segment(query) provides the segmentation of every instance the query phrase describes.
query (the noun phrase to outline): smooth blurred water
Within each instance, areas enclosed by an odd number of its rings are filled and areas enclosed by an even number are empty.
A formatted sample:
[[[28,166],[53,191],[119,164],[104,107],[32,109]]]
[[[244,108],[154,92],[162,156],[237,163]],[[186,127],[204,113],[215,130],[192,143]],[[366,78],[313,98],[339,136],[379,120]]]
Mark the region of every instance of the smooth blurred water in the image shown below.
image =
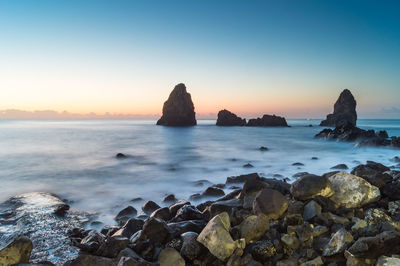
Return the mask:
[[[322,129],[318,125],[321,120],[288,120],[290,128],[250,127],[217,127],[214,120],[199,120],[196,127],[176,128],[156,126],[154,120],[0,120],[0,202],[24,192],[42,191],[54,193],[71,201],[71,206],[83,210],[100,212],[99,219],[107,223],[112,223],[112,218],[121,208],[131,205],[139,209],[142,202],[130,202],[132,198],[140,197],[146,200],[154,200],[162,205],[161,200],[167,193],[174,193],[177,198],[188,198],[191,194],[203,191],[206,186],[196,186],[193,181],[205,179],[213,183],[224,183],[228,176],[257,172],[267,177],[278,174],[291,178],[294,173],[306,171],[317,174],[328,172],[332,166],[345,162],[350,168],[368,160],[373,160],[389,165],[393,164],[389,159],[400,154],[400,150],[385,148],[364,147],[360,148],[351,143],[343,143],[313,139],[314,135]],[[389,135],[400,136],[400,120],[358,120],[358,127],[389,131]],[[114,157],[119,151],[133,156],[119,161]],[[259,150],[260,145],[268,147],[269,151],[263,152]],[[245,163],[251,163],[254,168],[243,168]],[[295,162],[302,162],[304,166],[291,166]],[[315,156],[319,160],[310,160]]]

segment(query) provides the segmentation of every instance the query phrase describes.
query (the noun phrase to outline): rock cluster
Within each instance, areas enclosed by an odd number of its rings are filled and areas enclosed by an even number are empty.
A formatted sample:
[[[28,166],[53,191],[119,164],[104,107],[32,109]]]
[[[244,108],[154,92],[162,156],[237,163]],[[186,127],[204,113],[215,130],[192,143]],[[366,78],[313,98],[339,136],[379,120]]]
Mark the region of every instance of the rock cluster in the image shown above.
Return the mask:
[[[228,265],[344,265],[383,265],[387,262],[396,262],[397,258],[392,256],[400,253],[400,202],[396,193],[400,188],[397,174],[384,166],[373,162],[368,162],[355,168],[352,174],[344,172],[333,172],[320,176],[308,174],[302,175],[291,185],[279,180],[264,178],[255,173],[228,178],[226,184],[234,184],[242,187],[216,200],[210,200],[195,206],[183,199],[166,207],[161,207],[155,210],[145,219],[131,218],[121,227],[106,227],[100,232],[92,230],[82,230],[70,237],[81,250],[80,256],[69,265]]]
[[[186,86],[182,83],[175,86],[168,99],[164,104],[162,117],[157,121],[157,125],[172,126],[193,126],[197,124],[195,116],[194,107],[190,94],[186,90]]]
[[[259,127],[268,126],[272,126],[287,127],[288,125],[285,118],[283,117],[278,116],[274,115],[263,115],[263,117],[262,118],[250,119],[246,125],[247,126],[261,126]]]
[[[216,124],[218,126],[245,126],[246,124],[246,119],[243,119],[239,117],[235,114],[225,109],[218,112],[218,116]]]
[[[350,124],[344,124],[346,125],[339,126],[334,129],[324,129],[315,136],[317,138],[323,138],[329,140],[349,141],[354,142],[359,146],[388,146],[393,147],[400,148],[400,137],[394,137],[389,138],[388,133],[384,131],[375,132],[374,130],[367,130],[361,129]]]
[[[354,126],[356,125],[357,116],[356,109],[356,102],[351,92],[347,89],[343,90],[338,99],[334,105],[334,110],[333,114],[327,115],[327,119],[322,121],[319,126],[340,127],[347,124]]]

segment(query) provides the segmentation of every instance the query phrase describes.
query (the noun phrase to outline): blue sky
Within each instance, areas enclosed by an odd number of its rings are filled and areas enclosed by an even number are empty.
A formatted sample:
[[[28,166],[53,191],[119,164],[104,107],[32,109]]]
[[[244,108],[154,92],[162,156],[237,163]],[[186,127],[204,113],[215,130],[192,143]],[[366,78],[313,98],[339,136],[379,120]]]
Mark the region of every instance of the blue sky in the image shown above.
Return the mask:
[[[184,82],[191,93],[198,113],[203,116],[227,108],[244,116],[250,116],[275,113],[291,117],[322,117],[332,110],[333,104],[342,89],[349,88],[357,98],[360,117],[400,117],[399,111],[400,83],[400,3],[395,1],[141,1],[0,1],[0,87],[3,93],[0,99],[0,109],[13,108],[27,110],[50,109],[58,111],[110,113],[154,114],[160,113],[162,104],[175,84]]]

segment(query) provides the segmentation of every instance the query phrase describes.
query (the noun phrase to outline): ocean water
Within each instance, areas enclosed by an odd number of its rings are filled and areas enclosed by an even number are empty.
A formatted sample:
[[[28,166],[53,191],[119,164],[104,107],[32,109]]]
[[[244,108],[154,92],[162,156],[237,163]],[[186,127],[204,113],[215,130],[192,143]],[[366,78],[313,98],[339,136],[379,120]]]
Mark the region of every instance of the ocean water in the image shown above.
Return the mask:
[[[140,197],[144,200],[153,200],[163,206],[162,200],[165,195],[172,193],[179,199],[187,199],[191,194],[200,193],[208,186],[206,181],[202,186],[195,183],[199,180],[207,180],[212,183],[224,183],[228,176],[257,172],[266,177],[271,177],[277,173],[292,180],[295,173],[304,171],[316,174],[320,174],[330,171],[332,166],[343,162],[351,168],[370,159],[388,165],[394,165],[389,159],[400,155],[400,150],[380,147],[355,147],[353,143],[343,143],[314,139],[314,135],[322,129],[318,125],[321,120],[288,120],[290,127],[286,128],[252,127],[217,127],[214,120],[199,120],[197,127],[175,128],[156,126],[154,120],[0,120],[0,201],[4,201],[13,196],[27,192],[51,192],[69,201],[72,208],[98,213],[98,220],[108,224],[113,224],[113,217],[123,208],[131,204],[139,210],[144,201],[131,202],[132,199]],[[365,129],[387,130],[390,135],[400,136],[400,120],[358,120],[358,126]],[[115,155],[120,152],[131,155],[130,159],[116,159]],[[259,150],[259,146],[266,146],[270,150],[263,152]],[[243,168],[245,163],[251,163],[254,168]],[[304,163],[304,166],[292,166],[296,162]],[[313,161],[311,157],[319,157]]]

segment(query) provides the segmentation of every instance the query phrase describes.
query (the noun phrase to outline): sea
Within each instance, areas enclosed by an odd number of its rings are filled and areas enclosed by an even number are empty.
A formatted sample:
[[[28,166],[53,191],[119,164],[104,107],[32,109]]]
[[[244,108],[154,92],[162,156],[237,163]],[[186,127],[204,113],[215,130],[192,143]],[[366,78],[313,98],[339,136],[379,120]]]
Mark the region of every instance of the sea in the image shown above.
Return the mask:
[[[140,212],[141,205],[148,200],[153,200],[163,207],[168,204],[161,201],[167,194],[174,194],[177,199],[188,199],[192,194],[201,193],[212,184],[225,183],[226,177],[257,172],[262,176],[293,181],[296,173],[307,172],[319,175],[331,171],[333,166],[343,163],[349,167],[349,171],[358,164],[371,160],[391,166],[397,164],[390,160],[395,156],[400,156],[400,150],[386,147],[358,147],[351,143],[321,140],[313,138],[322,128],[318,126],[321,120],[288,119],[289,127],[215,127],[215,120],[198,120],[198,126],[181,128],[156,126],[154,120],[0,120],[0,203],[12,197],[26,192],[50,192],[66,200],[72,208],[97,214],[98,221],[104,224],[115,224],[114,217],[122,209],[130,205],[136,208]],[[400,120],[376,120],[359,119],[358,126],[365,129],[386,130],[390,136],[400,136]],[[116,158],[118,152],[129,156],[124,159]],[[261,146],[267,147],[269,151],[260,151]],[[226,187],[224,192],[229,193],[232,188]],[[254,167],[242,167],[249,163]],[[292,165],[299,162],[304,165]]]

